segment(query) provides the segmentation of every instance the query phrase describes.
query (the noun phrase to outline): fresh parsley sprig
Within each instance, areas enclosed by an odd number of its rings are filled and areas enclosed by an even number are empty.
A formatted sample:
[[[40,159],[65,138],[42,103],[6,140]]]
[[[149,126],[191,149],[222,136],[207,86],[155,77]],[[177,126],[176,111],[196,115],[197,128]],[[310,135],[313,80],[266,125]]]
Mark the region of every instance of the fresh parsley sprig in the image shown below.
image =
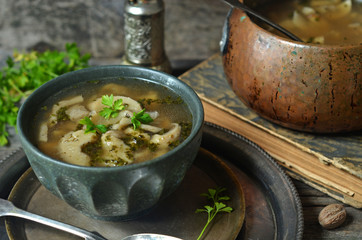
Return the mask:
[[[75,43],[67,43],[65,47],[65,51],[52,51],[48,50],[44,52],[38,52],[34,51],[27,53],[22,53],[15,51],[13,56],[6,59],[6,66],[0,69],[0,146],[5,146],[8,142],[8,138],[9,134],[7,130],[7,126],[16,127],[16,120],[21,99],[25,98],[37,88],[47,81],[64,73],[87,67],[89,66],[88,61],[90,58],[90,54],[86,54],[82,55]]]
[[[93,133],[97,132],[102,133],[108,132],[106,131],[108,130],[106,126],[101,124],[100,125],[96,125],[91,121],[89,117],[85,117],[79,121],[79,124],[86,125],[85,134],[92,132]]]
[[[123,104],[123,100],[121,99],[119,99],[115,101],[114,100],[113,94],[109,95],[111,96],[105,95],[103,95],[102,98],[102,104],[107,106],[109,106],[102,109],[104,110],[100,111],[100,115],[106,119],[113,118],[117,117],[120,111],[124,110],[125,108],[125,106]]]
[[[134,130],[138,129],[140,127],[141,123],[146,124],[152,122],[153,120],[149,114],[147,113],[145,113],[145,109],[144,109],[137,113],[134,112],[133,114],[133,118],[132,116],[131,121],[134,127]]]
[[[217,187],[216,189],[212,189],[212,188],[208,189],[208,193],[204,193],[200,196],[204,196],[213,201],[213,206],[207,205],[204,206],[204,208],[198,209],[197,208],[196,213],[205,212],[207,213],[208,217],[207,221],[199,236],[196,240],[200,240],[205,231],[210,223],[219,212],[225,212],[230,213],[233,209],[221,201],[225,201],[230,200],[230,197],[226,196],[220,196],[220,192],[221,193],[227,190],[224,188]]]

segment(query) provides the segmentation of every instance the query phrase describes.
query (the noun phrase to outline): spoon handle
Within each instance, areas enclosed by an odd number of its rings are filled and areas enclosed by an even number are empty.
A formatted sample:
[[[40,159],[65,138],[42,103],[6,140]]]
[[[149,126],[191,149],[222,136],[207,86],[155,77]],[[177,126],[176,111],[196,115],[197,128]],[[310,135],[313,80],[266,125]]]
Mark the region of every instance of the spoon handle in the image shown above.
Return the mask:
[[[60,222],[47,218],[28,212],[23,210],[16,207],[9,201],[6,202],[9,202],[6,204],[8,208],[7,212],[2,212],[1,216],[9,216],[18,217],[36,222],[64,231],[83,238],[87,240],[106,240],[106,239],[99,235],[71,225]],[[1,202],[6,201],[2,199]]]
[[[301,42],[303,42],[303,41],[292,33],[287,30],[281,26],[273,22],[249,8],[249,7],[242,3],[237,0],[224,0],[226,3],[232,7],[235,7],[240,9],[261,20],[265,23],[271,26],[284,34],[293,40]]]

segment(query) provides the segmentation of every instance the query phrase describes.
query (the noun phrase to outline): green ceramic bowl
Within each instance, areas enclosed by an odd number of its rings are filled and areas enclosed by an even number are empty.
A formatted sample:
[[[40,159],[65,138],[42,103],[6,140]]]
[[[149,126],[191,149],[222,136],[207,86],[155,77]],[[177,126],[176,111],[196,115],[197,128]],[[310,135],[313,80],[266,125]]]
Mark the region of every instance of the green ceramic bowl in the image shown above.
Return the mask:
[[[179,185],[183,179],[186,172],[192,164],[199,149],[201,141],[204,116],[202,104],[196,93],[187,85],[173,76],[154,70],[132,66],[97,66],[65,74],[54,79],[43,85],[27,98],[21,107],[18,114],[18,130],[22,146],[32,167],[40,182],[51,192],[85,214],[96,219],[109,220],[128,220],[145,214],[160,201],[172,193]],[[190,136],[183,142],[171,151],[159,157],[149,161],[118,167],[87,167],[69,164],[52,158],[44,154],[33,143],[34,127],[34,118],[40,109],[51,96],[68,87],[85,81],[116,78],[122,77],[121,81],[127,81],[131,78],[136,78],[146,82],[152,82],[163,86],[177,93],[184,101],[192,114],[192,128]]]

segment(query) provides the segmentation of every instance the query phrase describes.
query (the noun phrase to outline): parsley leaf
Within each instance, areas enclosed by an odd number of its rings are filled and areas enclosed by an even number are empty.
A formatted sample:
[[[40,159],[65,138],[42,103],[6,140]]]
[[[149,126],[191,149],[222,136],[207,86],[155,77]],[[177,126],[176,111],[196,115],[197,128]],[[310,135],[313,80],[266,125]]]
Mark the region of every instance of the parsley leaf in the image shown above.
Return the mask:
[[[147,113],[145,113],[145,109],[144,109],[137,113],[133,113],[133,118],[132,116],[131,121],[134,127],[134,130],[138,129],[142,123],[146,124],[152,122],[153,120],[149,114]]]
[[[213,206],[205,205],[204,208],[198,209],[197,208],[196,213],[205,212],[207,213],[208,217],[207,221],[197,240],[201,239],[201,238],[209,224],[219,212],[224,212],[229,213],[233,211],[233,209],[222,202],[220,201],[225,201],[230,200],[230,197],[226,196],[219,196],[219,194],[223,192],[227,189],[218,187],[215,189],[208,189],[208,193],[204,193],[200,196],[204,196],[213,201]]]
[[[125,106],[122,104],[123,102],[122,98],[115,101],[114,100],[113,94],[109,95],[111,96],[106,95],[102,96],[102,104],[107,106],[109,106],[102,109],[104,110],[100,111],[100,115],[106,119],[113,118],[117,117],[120,111],[125,109]]]
[[[44,83],[64,73],[88,67],[89,54],[81,55],[80,52],[75,43],[67,43],[65,46],[65,51],[52,51],[48,50],[43,52],[38,52],[34,51],[26,53],[21,53],[14,51],[13,57],[7,57],[6,64],[0,71],[0,146],[8,145],[8,137],[7,126],[15,127],[19,104],[21,99],[25,98],[33,92],[33,91]]]
[[[80,122],[78,123],[86,126],[85,134],[92,132],[93,133],[99,132],[100,133],[104,133],[108,130],[106,126],[104,125],[96,125],[88,118],[90,117],[85,117],[79,121]]]
[[[113,106],[113,102],[114,98],[112,93],[110,96],[106,95],[102,96],[102,104],[106,105],[107,106],[111,107]]]

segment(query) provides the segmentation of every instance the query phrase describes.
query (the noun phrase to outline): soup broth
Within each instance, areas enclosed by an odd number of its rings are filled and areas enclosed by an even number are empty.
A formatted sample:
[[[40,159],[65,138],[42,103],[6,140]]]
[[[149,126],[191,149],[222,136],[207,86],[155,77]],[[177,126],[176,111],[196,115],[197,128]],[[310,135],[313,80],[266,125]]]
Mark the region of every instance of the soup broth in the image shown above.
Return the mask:
[[[293,0],[289,1],[274,1],[269,5],[261,9],[261,12],[265,14],[268,18],[277,23],[294,34],[299,37],[305,42],[323,44],[357,44],[362,42],[362,1],[358,0]],[[277,34],[281,34],[279,31],[266,27],[265,28]]]
[[[150,160],[166,153],[179,144],[190,134],[192,122],[192,116],[182,99],[168,88],[159,86],[153,83],[132,79],[132,81],[119,81],[115,80],[111,82],[97,81],[89,82],[67,89],[50,99],[37,116],[36,142],[39,149],[46,154],[56,159],[76,165],[105,167],[120,166]]]

